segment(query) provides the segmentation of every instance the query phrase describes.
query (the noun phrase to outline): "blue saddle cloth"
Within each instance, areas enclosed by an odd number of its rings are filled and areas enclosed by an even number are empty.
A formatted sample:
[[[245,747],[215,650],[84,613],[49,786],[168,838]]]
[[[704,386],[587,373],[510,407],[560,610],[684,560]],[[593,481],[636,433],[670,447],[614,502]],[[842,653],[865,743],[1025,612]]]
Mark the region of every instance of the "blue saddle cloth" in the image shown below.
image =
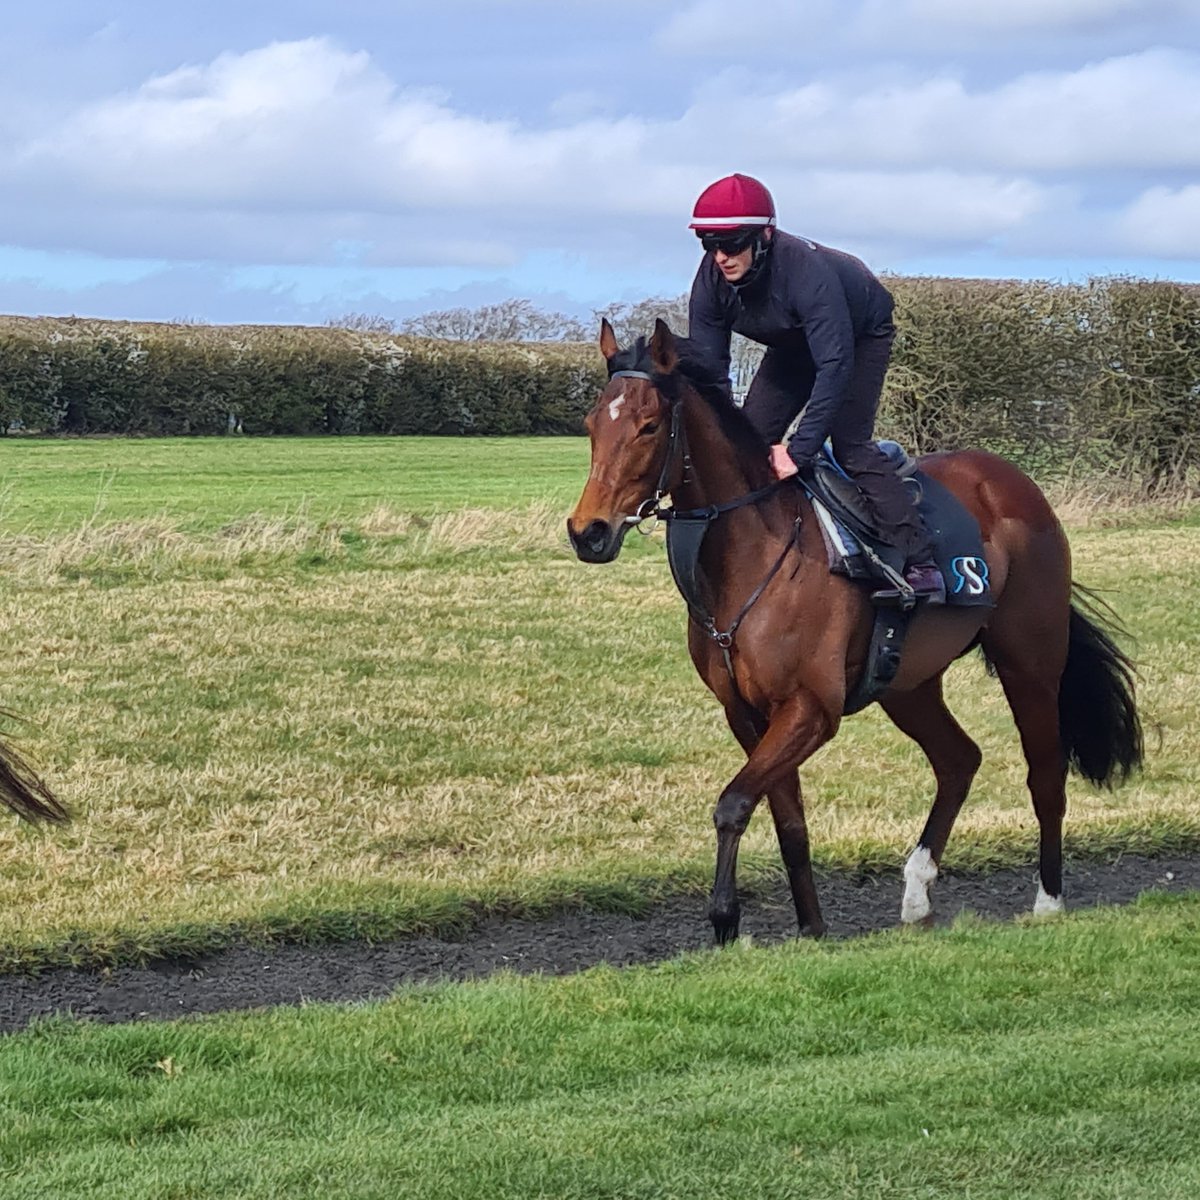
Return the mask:
[[[947,605],[992,607],[990,574],[977,521],[948,489],[918,468],[897,443],[885,441],[878,444],[914,492],[920,515],[933,541],[935,563],[944,576]],[[864,509],[856,503],[858,493],[851,477],[840,467],[827,444],[816,471],[803,483],[811,499],[820,503],[817,511],[833,571],[855,579],[878,581],[880,577],[863,551],[864,542],[894,570],[903,571],[903,555],[872,533]]]

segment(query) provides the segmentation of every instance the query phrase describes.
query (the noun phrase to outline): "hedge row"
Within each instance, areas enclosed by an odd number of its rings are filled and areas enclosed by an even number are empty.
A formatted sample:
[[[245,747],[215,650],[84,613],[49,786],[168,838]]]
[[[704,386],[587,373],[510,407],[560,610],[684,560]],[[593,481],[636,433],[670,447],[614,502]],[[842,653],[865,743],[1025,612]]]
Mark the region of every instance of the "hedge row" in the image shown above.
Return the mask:
[[[895,280],[898,335],[880,420],[900,441],[918,451],[979,446],[994,450],[1045,476],[1073,470],[1117,472],[1153,490],[1192,481],[1200,461],[1200,286],[1114,278],[1077,285],[940,280]]]
[[[16,428],[49,433],[216,434],[235,428],[250,434],[576,434],[604,378],[596,345],[465,343],[327,328],[165,325],[40,318],[0,318],[0,430]],[[1189,479],[1200,456],[1200,287],[1111,277],[1079,285],[892,278],[899,332],[878,428],[916,451],[983,445],[1046,475],[1081,466],[1121,472],[1154,489]]]
[[[233,429],[250,434],[566,434],[579,432],[580,420],[604,379],[597,350],[580,346],[466,343],[308,327],[220,327],[16,317],[0,319],[0,429],[18,428],[45,433],[150,435],[219,434]]]

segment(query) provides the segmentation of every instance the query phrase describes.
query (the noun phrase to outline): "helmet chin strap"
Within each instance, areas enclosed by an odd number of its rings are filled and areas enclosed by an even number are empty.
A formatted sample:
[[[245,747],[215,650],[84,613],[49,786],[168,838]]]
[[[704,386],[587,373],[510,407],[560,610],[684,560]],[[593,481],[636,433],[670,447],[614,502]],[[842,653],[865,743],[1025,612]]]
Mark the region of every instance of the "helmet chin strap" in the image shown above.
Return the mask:
[[[743,276],[736,282],[731,284],[737,291],[750,284],[757,278],[765,264],[771,247],[771,241],[765,238],[761,231],[753,243],[754,249],[751,263]]]

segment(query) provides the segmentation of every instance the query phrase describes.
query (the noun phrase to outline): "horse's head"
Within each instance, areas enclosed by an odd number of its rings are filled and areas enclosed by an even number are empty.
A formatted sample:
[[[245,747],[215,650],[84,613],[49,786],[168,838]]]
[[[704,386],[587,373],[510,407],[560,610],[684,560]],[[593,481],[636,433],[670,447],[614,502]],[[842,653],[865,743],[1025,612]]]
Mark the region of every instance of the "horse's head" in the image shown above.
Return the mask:
[[[602,320],[599,344],[608,366],[610,379],[585,421],[591,443],[591,469],[585,488],[567,523],[570,540],[581,561],[606,563],[616,558],[628,528],[645,517],[677,480],[681,467],[673,453],[672,404],[658,386],[679,362],[673,335],[664,321],[657,321],[648,348],[642,338],[633,349],[619,350],[610,322]]]

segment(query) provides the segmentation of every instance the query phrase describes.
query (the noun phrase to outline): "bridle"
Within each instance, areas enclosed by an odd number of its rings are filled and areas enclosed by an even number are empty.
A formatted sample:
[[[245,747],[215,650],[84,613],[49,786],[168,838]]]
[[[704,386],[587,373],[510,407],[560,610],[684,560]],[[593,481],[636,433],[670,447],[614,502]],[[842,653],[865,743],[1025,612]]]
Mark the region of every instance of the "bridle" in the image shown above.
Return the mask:
[[[663,507],[661,501],[669,490],[668,483],[677,450],[682,456],[683,472],[680,487],[688,481],[692,464],[682,423],[682,399],[664,394],[670,410],[671,422],[667,450],[654,494],[641,502],[633,515],[624,517],[623,524],[636,526],[639,532],[653,533],[653,526],[646,532],[639,527],[644,521],[699,520],[713,521],[723,513],[754,504],[772,494],[791,479],[778,479],[767,485],[726,502],[689,510],[679,510],[673,505]],[[645,371],[629,369],[611,372],[609,378],[638,378],[659,386],[659,379]]]
[[[692,466],[686,445],[686,436],[683,431],[681,416],[681,405],[677,399],[667,396],[667,401],[670,411],[670,431],[667,449],[654,494],[641,502],[633,515],[624,517],[623,524],[635,526],[639,533],[648,534],[653,532],[658,521],[673,519],[674,507],[663,508],[661,502],[668,490],[668,483],[677,449],[682,453],[683,477],[681,483],[687,481]],[[631,369],[612,371],[609,378],[637,378],[656,384],[655,378],[648,372]],[[643,522],[651,519],[656,523],[648,529],[642,529]]]
[[[792,548],[799,543],[801,518],[796,516],[792,533],[771,568],[740,609],[727,630],[718,630],[715,619],[702,606],[697,576],[700,547],[709,526],[724,513],[755,504],[778,491],[785,484],[795,486],[796,477],[781,479],[725,502],[694,509],[680,510],[673,505],[662,506],[676,457],[682,456],[682,484],[687,482],[692,465],[682,421],[682,397],[671,395],[661,387],[661,380],[646,371],[628,369],[611,372],[609,378],[638,378],[652,383],[665,398],[670,409],[671,421],[668,446],[654,494],[641,502],[633,515],[624,518],[624,524],[634,526],[641,533],[652,533],[659,520],[668,524],[668,555],[674,579],[687,605],[692,618],[721,649],[728,672],[737,690],[731,654],[735,635],[742,622],[782,567]],[[655,522],[648,530],[641,527],[648,520]]]

